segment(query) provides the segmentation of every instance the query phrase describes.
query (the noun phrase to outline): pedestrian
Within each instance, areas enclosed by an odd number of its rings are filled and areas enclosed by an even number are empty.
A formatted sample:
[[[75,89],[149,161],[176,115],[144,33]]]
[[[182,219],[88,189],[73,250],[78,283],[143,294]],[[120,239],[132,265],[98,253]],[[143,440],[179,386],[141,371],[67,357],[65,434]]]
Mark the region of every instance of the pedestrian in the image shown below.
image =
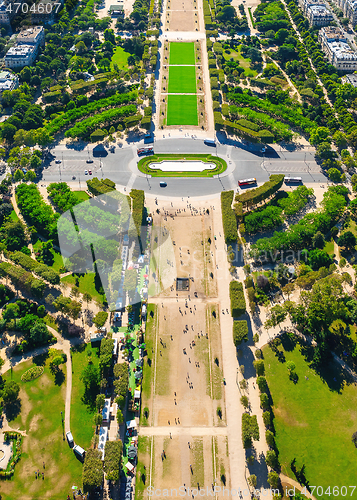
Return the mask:
[[[175,423],[177,426],[177,419],[175,417]]]
[[[43,467],[45,470],[45,462],[43,462]]]
[[[44,481],[44,473],[42,471],[42,478]]]
[[[190,450],[190,442],[188,440],[188,446]]]
[[[35,470],[35,477],[37,480],[37,472]]]

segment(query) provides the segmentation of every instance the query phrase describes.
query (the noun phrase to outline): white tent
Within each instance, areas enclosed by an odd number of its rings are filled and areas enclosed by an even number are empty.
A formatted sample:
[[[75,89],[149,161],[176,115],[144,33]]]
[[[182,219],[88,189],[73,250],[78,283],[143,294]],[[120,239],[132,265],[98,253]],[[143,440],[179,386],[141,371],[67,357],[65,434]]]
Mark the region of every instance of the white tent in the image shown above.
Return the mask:
[[[140,394],[141,394],[140,390],[135,390],[134,395],[134,399],[140,399]]]
[[[132,421],[127,421],[126,423],[127,429],[131,429],[136,428],[136,421],[134,420],[130,420]]]

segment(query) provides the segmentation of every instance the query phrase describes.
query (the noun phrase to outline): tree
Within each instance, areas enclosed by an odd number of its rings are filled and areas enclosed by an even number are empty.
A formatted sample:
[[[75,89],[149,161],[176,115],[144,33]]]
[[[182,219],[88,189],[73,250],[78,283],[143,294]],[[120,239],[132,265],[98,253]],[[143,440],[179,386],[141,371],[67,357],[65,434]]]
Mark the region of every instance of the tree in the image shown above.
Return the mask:
[[[325,244],[325,240],[323,235],[321,231],[317,231],[312,238],[312,243],[314,248],[318,248],[321,249],[323,248]]]
[[[331,181],[334,182],[338,183],[341,182],[341,178],[342,176],[341,171],[336,168],[331,168],[327,170],[327,172],[328,176]]]
[[[99,311],[93,319],[93,323],[95,324],[97,328],[103,327],[106,322],[108,317],[108,313],[104,311]]]
[[[334,158],[336,152],[332,151],[331,146],[329,142],[321,142],[317,147],[317,156],[321,157],[323,159],[327,159]]]
[[[347,231],[343,233],[340,236],[337,241],[338,246],[346,248],[346,250],[353,250],[356,244],[356,238],[354,234],[350,231]]]
[[[253,365],[255,369],[258,376],[263,376],[265,372],[264,361],[262,360],[255,360],[253,363]]]
[[[96,397],[96,407],[98,411],[100,411],[104,408],[105,400],[105,395],[103,394],[98,394]]]
[[[51,371],[55,372],[59,370],[60,365],[64,362],[64,360],[62,355],[59,355],[55,356],[51,359],[49,364],[50,366]]]
[[[88,364],[82,372],[80,378],[88,390],[94,391],[98,388],[100,379],[100,373],[98,367],[97,367],[92,364]]]
[[[288,362],[287,360],[286,366],[289,372],[290,375],[293,371],[294,371],[296,366],[294,362],[290,360]]]
[[[265,377],[263,376],[259,376],[257,379],[257,384],[261,393],[265,393],[267,390],[267,382]]]
[[[261,395],[260,393],[260,403],[261,407],[265,410],[269,408],[269,399],[267,394],[266,393],[262,393]]]
[[[20,388],[19,384],[14,381],[10,380],[5,382],[2,392],[2,396],[4,404],[5,405],[7,405],[13,403],[17,400],[19,394]]]
[[[318,127],[312,131],[310,137],[310,143],[314,145],[318,145],[322,143],[328,143],[331,141],[330,136],[330,130],[326,127]]]
[[[283,307],[278,304],[274,306],[273,306],[270,311],[271,316],[270,319],[272,322],[272,326],[274,326],[274,327],[278,325],[284,321],[287,315],[287,313]]]
[[[309,263],[313,270],[316,270],[322,268],[320,267],[324,267],[328,268],[332,262],[333,262],[331,257],[325,251],[318,249],[314,249],[309,252]]]
[[[119,425],[123,424],[124,420],[123,414],[120,408],[118,408],[117,412],[117,416],[116,416],[118,424]]]
[[[345,134],[338,130],[338,131],[335,132],[333,136],[333,139],[336,145],[339,150],[343,149],[347,147],[347,139]]]
[[[13,319],[14,319],[15,323],[15,329],[16,327],[16,320],[19,316],[20,310],[18,304],[14,303],[11,303],[7,305],[5,310],[4,310],[2,315],[4,320],[7,322]]]
[[[36,178],[36,173],[32,170],[28,170],[25,175],[24,178],[25,181],[28,181],[33,182]]]
[[[47,327],[43,320],[41,320],[36,322],[30,330],[29,335],[29,341],[34,345],[40,345],[45,343],[49,337],[49,332]]]
[[[103,421],[103,417],[101,413],[96,413],[94,417],[94,420],[95,426],[101,426]]]
[[[268,430],[267,430],[265,435],[267,444],[270,448],[275,448],[275,437],[272,431]],[[263,416],[265,412],[266,413],[265,411],[263,414]]]
[[[268,450],[266,454],[266,464],[270,467],[274,469],[278,466],[278,460],[276,454],[277,453],[273,450]]]
[[[295,284],[293,283],[288,283],[282,288],[282,292],[288,296],[288,300],[289,300],[290,294],[294,291],[295,287]]]
[[[17,169],[14,174],[14,180],[15,182],[19,182],[24,179],[24,174],[22,170],[18,169]]]
[[[275,489],[279,487],[279,485],[280,481],[279,476],[275,471],[271,471],[268,475],[268,482],[271,487]]]
[[[257,479],[256,475],[252,474],[254,475],[250,475],[247,480],[248,480],[249,485],[253,487],[254,488],[256,488],[257,484]]]
[[[249,404],[249,401],[247,396],[242,396],[240,399],[241,402],[244,408],[248,408]]]
[[[92,296],[87,292],[86,291],[83,295],[83,300],[87,303],[87,307],[88,309],[88,305],[92,300]]]
[[[10,142],[11,141],[12,141],[15,134],[17,130],[15,126],[10,123],[7,123],[7,121],[5,121],[2,126],[0,132],[2,138]]]

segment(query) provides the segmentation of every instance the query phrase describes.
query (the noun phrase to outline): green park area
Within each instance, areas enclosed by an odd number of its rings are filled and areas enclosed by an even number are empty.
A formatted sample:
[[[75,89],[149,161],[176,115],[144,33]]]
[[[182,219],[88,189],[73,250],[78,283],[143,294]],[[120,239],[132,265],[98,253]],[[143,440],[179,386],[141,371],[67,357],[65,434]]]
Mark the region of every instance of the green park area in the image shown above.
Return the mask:
[[[116,47],[113,54],[111,61],[110,68],[112,70],[114,70],[114,65],[117,65],[120,70],[127,70],[128,68],[128,58],[131,54],[127,52],[121,47]]]
[[[168,93],[180,93],[184,94],[189,93],[196,94],[196,70],[195,66],[169,66],[169,74]]]
[[[283,334],[278,350],[282,353],[278,357],[268,345],[263,350],[266,375],[273,403],[274,425],[276,432],[276,442],[283,473],[303,484],[320,485],[324,492],[317,497],[326,500],[331,497],[325,493],[328,487],[347,485],[347,495],[351,495],[348,485],[354,485],[357,472],[356,455],[356,448],[352,440],[352,435],[357,429],[357,414],[355,410],[357,394],[357,387],[336,362],[332,362],[319,372],[310,367],[314,348],[297,342],[296,338]],[[290,360],[295,364],[293,381],[289,376],[287,364]]]
[[[19,461],[15,466],[13,478],[1,481],[1,500],[12,500],[19,498],[26,500],[50,498],[54,500],[61,500],[69,494],[73,485],[81,487],[82,475],[82,464],[78,461],[65,438],[61,418],[61,411],[64,419],[66,384],[66,366],[62,364],[57,372],[50,371],[47,353],[20,364],[11,371],[6,372],[3,377],[5,381],[14,380],[20,387],[18,402],[13,403],[6,411],[9,424],[13,429],[18,429],[26,432],[22,444],[22,453]],[[39,377],[27,382],[21,381],[21,376],[31,368],[36,366],[43,367],[43,372]],[[35,472],[39,470],[41,474],[40,478],[36,479]]]
[[[197,95],[167,95],[167,125],[191,125],[198,126],[197,103]]]
[[[256,70],[251,69],[251,62],[249,58],[246,58],[242,55],[241,50],[241,45],[239,45],[237,49],[238,50],[228,49],[227,51],[227,49],[223,51],[223,55],[224,59],[228,61],[232,59],[236,62],[245,70],[244,75],[247,77],[254,77],[258,74]]]
[[[196,154],[157,154],[149,157],[143,158],[139,161],[138,166],[139,170],[144,173],[156,177],[211,177],[223,173],[227,167],[226,161],[221,158],[212,155]],[[159,169],[150,168],[150,164],[165,161],[201,161],[207,163],[216,163],[216,168],[202,171],[163,171]]]
[[[89,272],[88,273],[75,275],[72,274],[61,278],[61,282],[73,287],[78,286],[79,293],[83,294],[88,293],[91,295],[92,299],[96,301],[100,304],[104,304],[105,296],[100,293],[100,285],[98,282],[96,285],[96,277],[95,273]]]
[[[170,57],[169,61],[170,65],[195,65],[195,52],[194,43],[192,42],[187,43],[183,42],[170,42]]]

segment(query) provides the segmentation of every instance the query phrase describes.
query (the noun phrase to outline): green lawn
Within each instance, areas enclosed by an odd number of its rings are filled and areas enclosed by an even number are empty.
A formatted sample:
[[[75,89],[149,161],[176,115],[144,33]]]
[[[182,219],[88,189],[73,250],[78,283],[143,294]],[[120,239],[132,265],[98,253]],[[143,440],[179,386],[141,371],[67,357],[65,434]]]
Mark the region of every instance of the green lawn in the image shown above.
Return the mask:
[[[81,294],[88,292],[92,297],[96,301],[102,305],[105,299],[105,295],[101,295],[95,288],[95,273],[90,272],[85,274],[79,275],[79,283],[78,287]],[[61,281],[75,287],[76,279],[74,275],[69,275],[62,278]]]
[[[23,442],[21,459],[15,467],[13,479],[1,482],[1,500],[13,500],[19,498],[23,500],[42,499],[61,500],[71,493],[72,484],[81,487],[82,466],[79,462],[63,437],[61,419],[61,410],[64,416],[65,405],[66,375],[64,366],[63,370],[64,374],[63,378],[55,383],[55,378],[48,368],[48,361],[42,356],[35,359],[36,364],[45,364],[45,369],[43,375],[31,382],[21,382],[21,375],[33,365],[31,360],[22,363],[14,368],[12,374],[8,371],[3,377],[7,380],[12,379],[20,385],[20,397],[21,403],[19,415],[10,420],[10,426],[15,429],[26,430],[27,435]],[[35,478],[35,473],[38,469],[44,473],[44,480]],[[45,469],[42,467],[45,461]]]
[[[90,198],[88,194],[84,191],[73,191],[73,192],[80,201],[86,201]]]
[[[11,214],[10,212],[10,217],[12,221],[19,221],[19,218],[15,211],[16,210],[12,210]]]
[[[60,272],[59,271],[64,265],[63,260],[61,254],[57,251],[53,249],[50,251],[53,256],[53,262],[51,266],[56,272]],[[37,238],[37,241],[33,244],[33,248],[35,253],[38,251],[41,244],[41,240]],[[48,262],[47,265],[51,265]]]
[[[188,43],[182,42],[170,42],[170,53],[169,64],[178,65],[195,65],[195,49],[193,41]]]
[[[167,98],[167,125],[191,125],[198,126],[197,103],[197,95],[169,95]]]
[[[331,237],[330,241],[326,241],[324,247],[324,251],[327,252],[331,257],[334,253],[334,241]]]
[[[169,74],[168,93],[196,93],[196,70],[195,66],[169,66]]]
[[[229,60],[233,57],[233,60],[238,62],[241,67],[244,68],[246,77],[253,77],[257,75],[258,74],[256,70],[251,69],[251,62],[249,58],[244,58],[242,54],[241,53],[241,45],[239,45],[237,51],[232,49],[229,49],[229,54],[226,49],[225,51],[224,49],[223,54],[224,59]]]
[[[90,344],[82,344],[76,348],[72,348],[71,352],[72,356],[72,383],[71,406],[71,431],[75,442],[85,449],[89,449],[94,432],[94,422],[93,422],[95,411],[90,404],[86,404],[84,398],[85,388],[83,383],[80,379],[82,373],[90,359],[96,367],[99,363],[99,348],[92,348]]]
[[[127,70],[128,69],[128,65],[127,61],[130,54],[125,51],[122,47],[116,47],[113,54],[111,61],[110,69],[113,70],[114,68],[114,64],[117,64],[119,69],[123,70]]]
[[[295,385],[289,378],[286,363],[281,363],[267,345],[263,350],[266,376],[274,404],[273,409],[275,416],[276,441],[283,473],[294,478],[290,465],[295,458],[298,471],[305,465],[305,476],[310,485],[321,485],[325,491],[330,486],[354,485],[357,472],[356,449],[351,439],[352,435],[357,429],[357,414],[356,409],[357,387],[352,384],[347,385],[339,366],[335,363],[326,368],[322,378],[310,367],[302,353],[302,346],[293,344],[285,334],[282,338],[286,349],[279,345],[279,350],[284,352],[286,361],[292,360],[295,364],[298,381]],[[331,497],[324,493],[319,498],[326,500]],[[348,496],[355,499],[356,493],[350,496],[352,490],[348,490]],[[308,356],[312,355],[311,348],[306,350]]]
[[[224,172],[227,167],[225,160],[216,156],[200,154],[186,154],[182,155],[176,154],[158,154],[140,159],[138,165],[138,169],[142,172],[150,175],[154,177],[212,177]],[[200,172],[188,171],[173,171],[169,172],[150,167],[150,164],[163,161],[172,161],[174,160],[191,160],[207,162],[216,164],[215,169],[207,169]],[[182,167],[184,169],[184,163]]]

